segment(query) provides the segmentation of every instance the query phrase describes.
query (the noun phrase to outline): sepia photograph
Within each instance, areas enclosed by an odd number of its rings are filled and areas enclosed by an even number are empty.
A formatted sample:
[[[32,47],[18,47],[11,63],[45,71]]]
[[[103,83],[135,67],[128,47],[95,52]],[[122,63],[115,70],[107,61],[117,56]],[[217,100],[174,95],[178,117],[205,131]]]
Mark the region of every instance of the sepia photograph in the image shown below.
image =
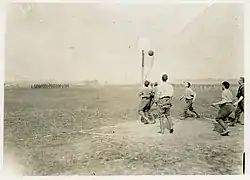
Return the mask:
[[[22,176],[67,176],[71,175],[88,176],[134,175],[244,175],[244,86],[245,82],[244,61],[244,3],[102,3],[98,2],[88,3],[13,3],[6,4],[4,64],[4,140],[3,165],[9,165]]]

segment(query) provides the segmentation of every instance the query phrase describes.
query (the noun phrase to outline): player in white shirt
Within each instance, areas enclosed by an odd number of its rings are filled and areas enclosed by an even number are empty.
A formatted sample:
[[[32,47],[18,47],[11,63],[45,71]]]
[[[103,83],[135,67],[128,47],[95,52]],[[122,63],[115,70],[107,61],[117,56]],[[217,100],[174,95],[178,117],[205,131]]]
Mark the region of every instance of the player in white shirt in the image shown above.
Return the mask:
[[[195,111],[193,107],[193,102],[194,104],[196,97],[196,93],[189,87],[191,87],[191,83],[189,82],[185,82],[185,88],[186,86],[184,94],[180,99],[181,101],[184,97],[185,98],[185,102],[186,104],[184,109],[183,116],[181,119],[184,119],[188,117],[188,110],[195,114],[196,116],[196,118],[200,118],[200,115]]]
[[[171,133],[173,133],[173,125],[172,121],[170,117],[170,110],[172,106],[172,104],[171,102],[173,97],[174,91],[174,89],[172,85],[168,82],[167,83],[168,77],[168,75],[167,74],[163,74],[162,77],[162,83],[157,87],[155,101],[160,110],[160,133],[164,134],[166,128],[170,130],[168,131]]]

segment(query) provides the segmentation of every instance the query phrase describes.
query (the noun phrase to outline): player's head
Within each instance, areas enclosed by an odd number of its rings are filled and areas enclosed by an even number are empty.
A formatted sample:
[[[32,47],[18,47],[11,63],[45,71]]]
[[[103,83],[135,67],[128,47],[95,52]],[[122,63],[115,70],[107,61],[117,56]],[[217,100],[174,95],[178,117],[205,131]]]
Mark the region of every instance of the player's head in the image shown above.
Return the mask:
[[[155,82],[154,85],[154,87],[157,87],[158,86],[158,82]]]
[[[165,82],[168,80],[168,75],[167,74],[163,74],[162,77],[162,81]]]
[[[187,88],[191,87],[191,83],[186,81],[187,82],[184,82],[186,88]]]
[[[237,82],[241,85],[244,84],[244,77],[240,77],[239,81]]]
[[[147,87],[151,84],[150,83],[147,79],[144,83],[144,86]]]
[[[230,85],[230,83],[226,81],[225,80],[222,84],[222,89],[224,90],[225,89],[229,89]]]

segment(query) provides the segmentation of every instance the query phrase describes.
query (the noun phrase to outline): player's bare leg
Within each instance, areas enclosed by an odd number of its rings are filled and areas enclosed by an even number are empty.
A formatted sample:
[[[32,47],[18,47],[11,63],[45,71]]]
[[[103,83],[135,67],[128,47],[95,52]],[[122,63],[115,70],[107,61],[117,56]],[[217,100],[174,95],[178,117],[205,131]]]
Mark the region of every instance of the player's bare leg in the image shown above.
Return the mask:
[[[148,113],[149,117],[149,121],[150,119],[149,123],[151,124],[155,124],[156,122],[154,115],[154,113],[150,110]]]
[[[223,129],[223,132],[220,134],[224,136],[229,134],[230,131],[229,131],[227,126],[222,119],[216,119],[216,120],[220,125]]]
[[[145,116],[149,119],[147,120],[149,124],[153,124],[154,119],[152,115],[152,112],[149,110],[145,112]]]
[[[145,113],[146,112],[140,111],[139,110],[139,115],[142,117],[144,122],[142,123],[147,124],[149,123],[149,120]]]
[[[196,118],[200,118],[200,115],[193,109],[195,108],[190,108],[190,111],[195,114]]]
[[[164,118],[164,115],[160,115],[159,122],[160,120],[160,131],[158,133],[164,134],[165,132]]]
[[[190,115],[187,113],[187,109],[184,109],[183,116],[182,114],[181,120],[187,119],[186,118]]]
[[[166,115],[165,117],[166,117],[165,129],[166,127],[167,129],[166,125],[167,127],[168,125],[169,133],[173,133],[174,132],[173,128],[173,124],[172,119],[171,117]]]

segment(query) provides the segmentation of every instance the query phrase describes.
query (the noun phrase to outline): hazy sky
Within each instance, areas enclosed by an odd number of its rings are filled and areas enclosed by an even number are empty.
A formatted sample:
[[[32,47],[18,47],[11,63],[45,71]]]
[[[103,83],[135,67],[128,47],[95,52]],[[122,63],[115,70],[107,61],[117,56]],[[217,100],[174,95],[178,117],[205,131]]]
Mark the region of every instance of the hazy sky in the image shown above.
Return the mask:
[[[155,49],[155,59],[153,68],[148,78],[158,80],[163,72],[168,73],[171,79],[186,78],[233,78],[243,75],[243,54],[244,50],[243,41],[243,6],[234,4],[216,4],[208,8],[208,4],[193,4],[127,5],[76,4],[34,4],[29,12],[28,6],[13,4],[8,6],[6,30],[6,47],[5,80],[40,80],[79,81],[87,79],[96,79],[113,83],[135,83],[140,81],[141,49]],[[147,56],[145,60],[146,68],[144,72],[148,72],[152,59]]]

